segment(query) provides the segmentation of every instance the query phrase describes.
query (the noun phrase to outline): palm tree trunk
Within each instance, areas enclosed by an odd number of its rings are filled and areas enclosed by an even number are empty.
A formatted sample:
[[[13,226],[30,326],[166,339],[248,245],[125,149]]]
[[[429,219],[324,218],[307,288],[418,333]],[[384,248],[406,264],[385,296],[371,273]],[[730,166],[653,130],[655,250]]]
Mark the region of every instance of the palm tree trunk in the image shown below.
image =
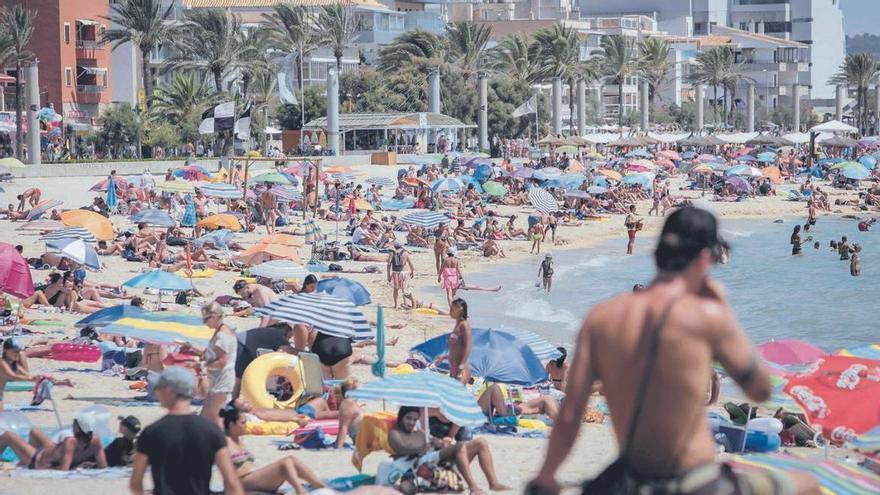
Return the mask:
[[[623,126],[623,83],[624,81],[622,77],[618,79],[618,105],[619,109],[618,114],[618,125],[621,129]]]
[[[15,87],[16,105],[16,132],[15,136],[16,150],[16,156],[19,160],[23,160],[23,153],[22,146],[23,142],[22,135],[23,132],[21,91],[22,69],[20,58],[18,58],[15,65],[16,69],[16,83]]]
[[[300,50],[299,54],[295,55],[295,64],[296,76],[298,87],[301,94],[303,90],[303,81],[302,74],[303,58],[299,55],[303,52]]]
[[[342,63],[341,61],[343,56],[343,52],[344,51],[340,50],[334,54],[336,59],[336,61],[337,75],[341,76],[342,70]]]
[[[714,95],[713,102],[713,124],[717,124],[718,118],[718,104],[717,106],[718,99],[717,88],[718,90],[717,82],[713,86],[713,91]]]
[[[728,111],[727,107],[728,101],[728,90],[726,84],[723,88],[723,96],[722,113],[722,117],[723,123],[727,124],[728,118]]]
[[[213,76],[215,84],[215,88],[218,93],[222,92],[223,91],[222,86],[222,75],[220,71],[218,70],[214,70],[213,72]]]
[[[141,56],[142,58],[141,65],[143,85],[145,96],[145,104],[148,109],[151,105],[151,100],[153,92],[153,86],[152,75],[149,63],[149,50],[141,50]]]
[[[573,130],[574,128],[575,117],[574,112],[574,78],[570,77],[568,82],[569,84],[569,111],[570,109],[569,118],[569,136],[573,136],[576,135]],[[577,135],[579,135],[583,132],[579,127]]]

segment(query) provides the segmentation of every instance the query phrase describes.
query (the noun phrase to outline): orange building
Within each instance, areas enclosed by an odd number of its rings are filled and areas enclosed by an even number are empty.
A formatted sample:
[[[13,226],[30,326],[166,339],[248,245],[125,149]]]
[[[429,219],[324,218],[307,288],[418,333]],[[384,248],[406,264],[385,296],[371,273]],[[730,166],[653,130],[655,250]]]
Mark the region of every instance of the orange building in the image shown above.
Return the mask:
[[[103,108],[111,102],[110,71],[111,45],[101,43],[102,34],[109,27],[109,0],[0,0],[0,5],[8,6],[19,4],[35,12],[34,31],[28,49],[35,54],[39,61],[39,82],[41,103],[45,106],[51,103],[57,112],[63,115],[65,124],[76,122],[91,124]],[[6,73],[14,75],[14,70],[7,66]]]

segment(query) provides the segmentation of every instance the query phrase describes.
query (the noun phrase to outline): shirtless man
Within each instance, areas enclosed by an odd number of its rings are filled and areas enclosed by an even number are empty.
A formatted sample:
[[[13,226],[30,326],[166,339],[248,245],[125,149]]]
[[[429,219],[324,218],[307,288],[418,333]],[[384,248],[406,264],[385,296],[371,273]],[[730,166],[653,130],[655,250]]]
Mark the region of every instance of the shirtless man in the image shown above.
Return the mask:
[[[278,217],[278,209],[275,195],[272,191],[272,184],[267,184],[267,190],[260,194],[259,200],[262,211],[268,234],[273,234],[275,230],[275,224]]]
[[[630,493],[637,493],[644,485],[649,493],[662,486],[667,494],[740,493],[733,482],[753,487],[755,493],[820,493],[815,480],[808,476],[756,472],[745,477],[724,472],[715,461],[715,444],[709,433],[705,412],[706,380],[715,359],[721,363],[754,403],[768,399],[772,391],[769,375],[743,331],[738,327],[720,285],[708,276],[723,243],[718,236],[716,219],[708,212],[687,206],[668,216],[654,255],[659,273],[649,287],[637,293],[622,295],[600,304],[589,313],[580,330],[566,388],[566,398],[552,430],[543,465],[525,493],[558,493],[560,488],[555,479],[556,471],[572,450],[594,382],[601,379],[612,416],[618,419],[613,426],[620,447],[620,471],[611,477],[616,482],[624,478],[638,480]],[[613,493],[608,485],[585,485],[582,493]],[[667,397],[676,397],[676,408],[668,409]]]
[[[635,210],[636,206],[633,203],[629,208],[629,212],[625,219],[625,225],[627,229],[628,238],[627,251],[627,255],[632,255],[636,234],[640,229],[641,219],[636,215]]]
[[[35,187],[36,188],[30,188],[25,191],[21,194],[17,196],[19,203],[17,211],[21,212],[24,211],[24,208],[26,201],[31,208],[36,206],[39,202],[41,195],[40,189]]]
[[[234,283],[233,289],[236,294],[250,304],[254,308],[264,307],[274,301],[278,297],[273,290],[265,286],[257,284],[249,284],[242,280],[240,280]],[[270,325],[271,317],[263,316],[260,322],[261,327]]]
[[[89,466],[103,469],[108,467],[101,438],[95,434],[96,422],[94,416],[86,414],[77,414],[74,420],[72,430],[74,436],[66,438],[59,443],[52,442],[46,434],[36,428],[32,429],[27,440],[23,439],[9,430],[0,436],[0,452],[8,447],[20,458],[20,465],[25,466],[29,469],[53,469],[63,471],[68,471],[73,468]]]

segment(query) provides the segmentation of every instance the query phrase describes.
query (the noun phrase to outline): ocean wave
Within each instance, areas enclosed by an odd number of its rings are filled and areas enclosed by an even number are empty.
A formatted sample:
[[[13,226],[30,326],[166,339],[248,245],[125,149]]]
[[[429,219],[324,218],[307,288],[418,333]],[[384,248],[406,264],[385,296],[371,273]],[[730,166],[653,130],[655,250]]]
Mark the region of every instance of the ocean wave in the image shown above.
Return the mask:
[[[548,300],[537,298],[523,300],[516,300],[516,303],[508,306],[506,316],[515,318],[548,323],[564,324],[573,329],[577,327],[579,323],[579,318],[569,311],[555,307]]]

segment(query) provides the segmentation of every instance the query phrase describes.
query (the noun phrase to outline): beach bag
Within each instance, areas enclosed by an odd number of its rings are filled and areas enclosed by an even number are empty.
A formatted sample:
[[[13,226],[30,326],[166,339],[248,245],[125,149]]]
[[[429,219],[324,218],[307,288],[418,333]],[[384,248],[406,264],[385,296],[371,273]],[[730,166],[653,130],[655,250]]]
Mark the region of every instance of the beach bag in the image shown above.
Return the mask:
[[[426,464],[421,464],[416,471],[416,475],[420,491],[433,492],[463,492],[466,486],[462,478],[456,470],[447,467],[439,465],[432,467]]]

